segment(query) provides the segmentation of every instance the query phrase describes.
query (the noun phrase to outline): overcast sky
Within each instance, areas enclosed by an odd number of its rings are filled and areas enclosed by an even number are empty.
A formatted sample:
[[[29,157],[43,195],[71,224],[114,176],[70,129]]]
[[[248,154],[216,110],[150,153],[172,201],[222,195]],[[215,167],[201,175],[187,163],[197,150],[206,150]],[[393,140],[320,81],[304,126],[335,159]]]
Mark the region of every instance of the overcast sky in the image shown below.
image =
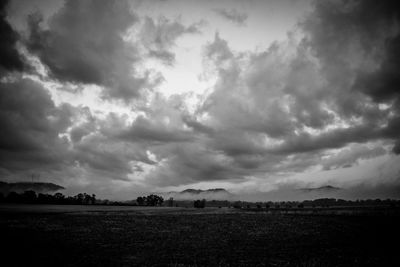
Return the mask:
[[[27,181],[34,174],[37,180],[56,183],[66,187],[66,194],[81,192],[95,193],[99,198],[132,199],[144,192],[164,192],[189,188],[203,189],[221,187],[238,194],[261,196],[264,192],[289,187],[303,188],[329,185],[368,192],[367,197],[400,197],[400,13],[395,1],[314,1],[302,0],[202,1],[32,0],[1,1],[0,39],[0,179],[4,181]]]

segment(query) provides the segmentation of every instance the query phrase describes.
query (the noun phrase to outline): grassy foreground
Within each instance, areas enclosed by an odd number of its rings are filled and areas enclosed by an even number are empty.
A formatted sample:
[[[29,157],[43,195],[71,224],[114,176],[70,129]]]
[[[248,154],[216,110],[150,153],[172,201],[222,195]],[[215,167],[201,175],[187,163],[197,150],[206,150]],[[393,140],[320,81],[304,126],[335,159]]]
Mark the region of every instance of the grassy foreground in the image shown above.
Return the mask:
[[[39,210],[36,205],[33,213],[26,209],[0,209],[0,234],[2,247],[1,266],[8,266],[394,266],[399,257],[397,245],[400,239],[400,216],[296,215],[272,214],[236,211],[232,209],[207,209],[201,210],[165,208],[148,209],[144,208],[114,208],[88,210],[81,208],[67,207],[54,210],[44,208]]]

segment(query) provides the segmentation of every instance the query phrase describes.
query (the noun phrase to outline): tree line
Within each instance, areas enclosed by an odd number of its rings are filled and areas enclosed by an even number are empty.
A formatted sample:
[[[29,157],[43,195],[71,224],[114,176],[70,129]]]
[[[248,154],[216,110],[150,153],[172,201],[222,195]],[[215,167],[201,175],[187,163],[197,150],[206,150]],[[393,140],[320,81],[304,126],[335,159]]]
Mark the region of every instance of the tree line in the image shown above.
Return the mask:
[[[6,195],[0,192],[0,203],[49,204],[84,205],[108,205],[131,206],[153,206],[184,207],[193,207],[197,208],[212,207],[254,208],[293,208],[316,207],[347,207],[370,206],[381,206],[400,207],[400,200],[386,199],[347,200],[331,198],[322,198],[313,200],[295,201],[256,202],[238,201],[222,201],[216,200],[206,201],[205,199],[192,201],[186,200],[175,200],[171,198],[164,201],[163,197],[153,194],[137,197],[136,200],[126,201],[113,201],[97,199],[95,194],[80,193],[74,196],[66,196],[59,192],[52,194],[37,193],[31,190],[21,193],[11,192]]]
[[[372,206],[388,206],[392,207],[400,205],[400,200],[388,199],[381,200],[381,199],[350,200],[330,198],[319,198],[319,199],[299,201],[279,201],[271,202],[273,201],[263,202],[256,202],[236,201],[231,204],[235,208],[273,208],[293,208],[316,207],[349,207]]]
[[[80,193],[74,196],[66,196],[59,192],[52,195],[50,194],[45,194],[41,193],[37,194],[35,191],[29,190],[22,193],[12,192],[5,196],[0,192],[0,202],[7,203],[17,203],[32,204],[36,203],[41,204],[67,204],[74,205],[72,204],[81,205],[91,205],[96,204],[96,195],[94,194]]]
[[[162,205],[164,201],[163,197],[153,194],[146,196],[139,196],[136,200],[137,205],[142,206],[160,206]]]

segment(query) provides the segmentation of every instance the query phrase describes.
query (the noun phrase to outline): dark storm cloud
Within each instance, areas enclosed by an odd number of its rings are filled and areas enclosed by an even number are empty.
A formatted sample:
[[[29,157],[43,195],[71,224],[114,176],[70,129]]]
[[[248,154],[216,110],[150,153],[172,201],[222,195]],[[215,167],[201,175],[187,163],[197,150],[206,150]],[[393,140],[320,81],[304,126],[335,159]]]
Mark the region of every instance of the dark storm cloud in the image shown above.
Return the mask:
[[[72,143],[79,143],[84,137],[89,135],[97,130],[98,126],[98,122],[97,120],[92,114],[89,108],[88,107],[84,107],[79,110],[79,114],[80,120],[84,120],[84,122],[80,124],[76,125],[75,125],[71,128],[69,132]]]
[[[241,170],[232,165],[229,158],[217,151],[209,150],[195,143],[186,143],[163,148],[162,154],[168,154],[168,157],[163,161],[149,174],[148,178],[150,183],[162,186],[188,184],[203,181],[211,181],[233,179],[238,178],[242,175]],[[156,154],[159,151],[155,150]]]
[[[400,154],[400,140],[397,140],[393,148],[393,153],[394,153],[398,155]]]
[[[261,139],[253,135],[248,135],[241,131],[236,131],[232,129],[226,130],[220,130],[217,135],[216,133],[213,137],[210,142],[211,145],[215,150],[222,151],[227,155],[235,157],[235,156],[248,155],[246,156],[257,155],[261,155],[266,153],[266,150],[260,144]]]
[[[127,180],[127,175],[133,172],[135,162],[144,162],[147,164],[155,164],[147,157],[145,145],[137,144],[133,144],[121,142],[97,133],[86,137],[79,142],[74,144],[74,158],[79,162],[80,166],[89,171],[89,172],[100,173],[109,179],[123,180]]]
[[[20,170],[44,166],[47,168],[58,168],[62,162],[67,161],[69,157],[67,150],[68,141],[64,138],[58,135],[64,132],[71,123],[71,111],[72,107],[67,104],[57,107],[53,103],[48,92],[43,89],[40,85],[33,81],[28,79],[24,79],[10,83],[0,83],[0,122],[2,129],[0,132],[0,162],[1,167],[9,170]]]
[[[211,73],[217,77],[212,91],[206,94],[196,107],[187,104],[183,95],[167,97],[157,94],[141,95],[143,105],[135,103],[130,117],[110,112],[102,119],[86,107],[56,106],[43,88],[29,79],[1,84],[0,121],[4,129],[0,134],[0,166],[8,171],[38,167],[42,164],[57,167],[62,165],[79,169],[91,180],[99,176],[117,180],[129,180],[136,172],[145,175],[143,183],[165,186],[188,184],[206,181],[243,181],[299,172],[315,167],[327,170],[357,165],[360,159],[368,159],[388,153],[390,145],[394,145],[393,152],[399,154],[400,110],[398,71],[399,14],[392,1],[379,3],[372,1],[314,1],[314,11],[299,25],[305,36],[301,42],[289,33],[287,40],[277,41],[264,50],[238,52],[231,49],[229,42],[218,33],[203,49],[205,74]],[[95,84],[104,87],[103,97],[130,99],[139,96],[142,89],[154,86],[158,82],[151,79],[151,70],[139,76],[137,68],[144,58],[156,58],[168,65],[173,65],[175,58],[174,49],[176,41],[183,35],[199,33],[200,24],[185,26],[177,20],[145,18],[142,26],[125,1],[69,1],[46,22],[38,14],[30,16],[30,35],[26,43],[30,52],[34,53],[49,70],[49,75],[68,88],[68,83]],[[132,25],[141,25],[135,44],[128,44],[123,38]],[[18,39],[10,38],[7,47],[14,47]],[[237,15],[220,10],[220,15],[225,12],[226,17]],[[8,70],[21,70],[11,66]]]
[[[175,54],[171,50],[175,45],[176,40],[183,35],[188,34],[195,34],[200,33],[200,29],[201,23],[194,24],[187,27],[183,25],[177,20],[172,21],[164,17],[159,17],[157,21],[154,21],[152,18],[146,17],[140,34],[140,41],[144,47],[148,50],[148,56],[159,59],[164,63],[168,65],[172,65],[175,60]]]
[[[148,107],[143,108],[147,116],[138,115],[133,122],[128,122],[128,117],[110,112],[104,119],[95,118],[89,110],[80,108],[79,120],[80,122],[72,127],[69,132],[73,145],[74,159],[78,161],[80,166],[93,173],[99,173],[112,179],[123,180],[128,179],[128,174],[143,172],[143,169],[140,164],[144,164],[148,166],[153,166],[157,165],[159,161],[171,158],[174,153],[171,149],[177,144],[184,147],[194,141],[195,136],[192,131],[184,128],[184,123],[180,111],[180,100],[173,97],[167,99],[160,95],[158,95],[151,100]],[[151,152],[155,158],[150,157]]]
[[[183,115],[182,118],[183,122],[194,131],[198,133],[202,133],[210,135],[214,135],[212,134],[215,133],[214,129],[208,126],[203,124],[200,122],[195,118],[191,116],[185,115]]]
[[[364,92],[378,101],[398,94],[399,78],[399,45],[400,35],[398,27],[400,19],[400,11],[397,1],[385,1],[379,2],[371,0],[365,1],[316,1],[314,14],[305,21],[304,26],[310,35],[309,40],[310,44],[324,64],[327,71],[342,68],[342,72],[335,72],[339,75],[351,70],[350,60],[359,60],[353,56],[362,54],[364,62],[359,67],[354,87]],[[375,60],[380,66],[368,66],[368,60]]]
[[[364,159],[373,158],[387,153],[382,147],[378,147],[370,148],[365,145],[359,145],[355,144],[348,147],[336,154],[322,161],[323,169],[326,170],[349,167],[357,163],[357,159]]]
[[[167,98],[160,94],[156,94],[153,98],[149,100],[149,104],[139,109],[146,115],[138,115],[133,122],[127,123],[123,120],[118,121],[114,118],[113,123],[117,123],[120,127],[112,127],[119,130],[113,132],[112,128],[106,126],[109,135],[122,140],[134,143],[145,143],[149,145],[154,145],[167,143],[184,142],[194,141],[194,136],[192,131],[184,128],[185,124],[183,118],[182,113],[185,113],[182,99],[178,96],[172,96]]]
[[[215,9],[215,12],[224,18],[234,23],[239,26],[244,26],[246,21],[248,17],[247,14],[239,12],[235,9],[231,9],[229,10],[221,8],[219,9]]]
[[[116,125],[115,116],[110,115],[105,119],[99,119],[93,116],[89,108],[85,107],[74,107],[68,104],[55,105],[48,91],[43,88],[41,84],[29,79],[22,79],[11,82],[1,82],[0,87],[0,124],[2,128],[0,132],[0,168],[3,177],[14,177],[20,179],[33,172],[43,173],[47,176],[53,176],[61,182],[62,179],[73,179],[67,175],[76,175],[80,172],[84,172],[89,177],[96,177],[121,180],[126,180],[128,174],[133,172],[136,162],[143,162],[150,165],[155,163],[146,154],[147,147],[139,143],[127,143],[106,134],[111,132],[108,128],[115,128],[113,132],[120,131],[123,125]]]
[[[400,65],[399,61],[400,49],[399,43],[400,37],[400,31],[398,26],[400,22],[400,10],[396,1],[329,1],[327,2],[315,2],[315,12],[302,24],[308,36],[306,42],[321,62],[324,77],[328,80],[332,89],[337,111],[343,116],[349,117],[357,117],[363,121],[365,126],[374,125],[369,131],[377,134],[372,134],[370,138],[384,138],[397,139],[399,134],[399,89]],[[390,108],[386,110],[379,110],[377,103],[387,104]],[[378,129],[378,125],[388,125],[383,129]]]
[[[179,129],[174,129],[169,127],[161,122],[157,122],[151,121],[147,119],[140,115],[132,124],[130,128],[122,132],[119,136],[123,139],[128,140],[135,142],[147,141],[151,143],[157,143],[180,142],[186,142],[191,140],[192,138],[189,132],[185,132]]]
[[[394,138],[398,131],[397,122],[398,112],[395,108],[382,109],[368,97],[374,97],[368,90],[378,84],[386,84],[387,77],[397,77],[396,56],[396,37],[399,31],[395,26],[398,20],[398,11],[394,7],[393,2],[381,3],[370,1],[331,1],[329,2],[315,2],[315,11],[301,24],[307,36],[296,48],[296,56],[286,56],[284,51],[292,48],[286,44],[275,43],[265,52],[251,54],[248,67],[238,67],[240,58],[233,55],[227,43],[217,35],[213,43],[209,44],[206,50],[206,56],[214,59],[217,65],[229,60],[230,64],[218,67],[220,78],[214,92],[205,102],[204,109],[211,114],[214,121],[218,121],[227,128],[242,129],[244,134],[249,131],[262,132],[283,142],[270,152],[288,154],[343,147],[350,143],[360,143],[383,138]],[[375,81],[367,83],[361,91],[356,80],[367,71],[375,70],[380,75],[373,76]],[[392,79],[384,89],[379,90],[382,94],[398,92],[396,85]],[[347,126],[343,127],[336,123],[339,117]],[[336,125],[329,130],[317,131],[330,125]],[[304,130],[305,126],[316,131],[312,133]],[[389,29],[389,33],[381,33],[386,25]],[[388,117],[389,112],[394,112],[394,116]],[[240,81],[246,80],[245,88]],[[322,62],[322,68],[315,60]],[[383,60],[377,55],[384,55]],[[387,71],[387,75],[380,74]]]
[[[257,175],[263,170],[265,174],[284,172],[300,172],[311,166],[322,165],[325,169],[345,167],[356,163],[358,159],[365,159],[382,155],[388,152],[381,148],[357,147],[354,143],[362,144],[387,139],[396,139],[399,132],[398,121],[398,110],[392,100],[387,102],[377,99],[367,90],[368,86],[373,86],[386,76],[378,74],[374,83],[366,83],[364,88],[360,90],[358,80],[367,71],[386,71],[386,61],[391,60],[390,66],[394,66],[395,57],[380,58],[379,55],[394,55],[394,32],[386,35],[378,31],[369,31],[375,28],[382,30],[382,22],[389,21],[382,10],[389,10],[391,6],[378,8],[379,14],[375,14],[365,26],[359,16],[359,10],[375,10],[369,1],[352,2],[348,5],[341,1],[333,2],[336,9],[328,4],[315,3],[314,13],[301,24],[306,35],[299,44],[289,38],[287,42],[275,42],[266,51],[243,54],[236,53],[230,49],[228,42],[216,34],[214,40],[205,47],[204,54],[206,60],[211,60],[218,77],[214,90],[203,103],[198,111],[198,115],[207,114],[207,119],[186,118],[185,123],[196,132],[204,134],[204,138],[198,139],[198,147],[208,148],[201,153],[212,153],[217,152],[229,162],[229,175],[211,175],[212,179],[226,179],[237,176]],[[163,165],[164,176],[168,176],[168,165],[173,175],[178,175],[176,169],[181,165],[187,166],[186,176],[198,181],[202,175],[200,171],[183,162],[188,155],[183,158],[176,157]],[[349,147],[350,151],[339,152],[338,156],[332,155],[321,161],[325,151]],[[386,103],[388,108],[382,108],[378,103]],[[346,19],[336,14],[343,13]],[[369,7],[358,7],[365,4]],[[394,152],[398,151],[395,145]]]
[[[312,135],[308,133],[304,133],[297,135],[293,135],[284,140],[286,141],[272,150],[276,153],[282,153],[287,154],[296,153],[300,153],[325,149],[340,148],[350,143],[362,143],[379,138],[380,133],[377,128],[372,128],[368,125],[355,126],[355,127],[335,129],[328,132],[316,135]]]
[[[75,123],[69,130],[69,135],[72,142],[71,147],[71,153],[73,153],[74,159],[79,165],[83,169],[94,175],[100,175],[108,179],[127,180],[127,175],[134,172],[141,172],[140,167],[135,166],[140,162],[151,165],[156,163],[149,158],[147,152],[148,144],[141,142],[135,142],[125,140],[119,136],[127,130],[127,128],[124,116],[120,116],[114,113],[108,113],[106,117],[101,119],[94,116],[89,108],[85,107],[81,107],[75,111],[75,117],[78,118],[79,123]]]
[[[27,45],[30,51],[39,56],[40,60],[50,69],[50,75],[62,82],[66,82],[90,84],[95,84],[106,87],[104,93],[105,97],[128,99],[138,96],[140,90],[152,86],[149,76],[149,70],[139,76],[136,69],[132,68],[132,63],[139,61],[136,48],[124,41],[123,36],[126,32],[138,19],[130,10],[129,4],[125,1],[94,1],[90,0],[82,1],[69,0],[65,2],[64,6],[49,19],[47,28],[40,14],[31,15],[29,20],[30,36]]]
[[[372,73],[360,73],[357,80],[355,87],[363,91],[372,97],[379,102],[390,99],[394,97],[399,98],[400,78],[400,35],[395,36],[387,40],[385,44],[385,53],[384,58],[385,58],[380,67],[380,69]]]
[[[205,50],[205,55],[214,62],[219,75],[219,79],[212,94],[206,100],[203,106],[203,110],[211,114],[214,122],[218,122],[218,126],[223,129],[227,129],[231,128],[236,130],[240,129],[242,133],[251,132],[255,134],[264,133],[274,138],[283,136],[294,130],[291,119],[287,111],[282,102],[282,94],[281,89],[282,79],[286,78],[285,65],[279,57],[278,52],[273,45],[268,51],[259,54],[251,55],[249,64],[241,64],[241,55],[234,55],[226,42],[216,33],[214,41],[207,46]]]
[[[192,142],[185,142],[175,145],[168,142],[152,151],[161,161],[149,175],[151,183],[159,185],[178,185],[204,181],[226,181],[243,180],[245,176],[263,175],[284,171],[301,171],[318,161],[312,156],[297,157],[290,160],[285,160],[285,155],[271,151],[265,143],[266,136],[279,137],[288,135],[293,128],[288,117],[289,115],[276,99],[268,99],[268,93],[264,92],[266,86],[263,82],[271,83],[271,79],[281,79],[274,76],[274,72],[269,76],[269,71],[280,70],[272,67],[272,62],[277,62],[274,51],[254,58],[250,68],[246,70],[241,69],[237,57],[230,49],[226,41],[216,34],[214,40],[205,47],[204,52],[206,59],[211,61],[219,77],[214,90],[199,108],[195,115],[185,115],[175,114],[181,121],[192,130]],[[196,117],[204,113],[208,115],[207,119],[200,119]],[[261,71],[265,71],[270,79],[263,76]],[[250,85],[247,91],[242,89],[245,85]],[[277,91],[274,97],[281,98]],[[160,128],[160,121],[155,124]],[[250,94],[242,94],[246,91]]]
[[[19,36],[8,22],[6,18],[7,14],[8,0],[0,0],[0,33],[1,37],[0,44],[0,76],[3,68],[6,71],[21,71],[24,69],[25,65],[24,61],[16,48],[16,45],[19,39]]]

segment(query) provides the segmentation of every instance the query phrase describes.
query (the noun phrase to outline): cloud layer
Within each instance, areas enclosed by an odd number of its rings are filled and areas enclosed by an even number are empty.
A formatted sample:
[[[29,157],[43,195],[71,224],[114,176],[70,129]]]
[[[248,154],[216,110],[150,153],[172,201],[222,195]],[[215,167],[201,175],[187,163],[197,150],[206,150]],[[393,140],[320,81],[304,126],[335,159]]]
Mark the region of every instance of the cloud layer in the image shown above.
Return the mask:
[[[130,1],[68,1],[55,13],[45,17],[39,11],[26,18],[27,32],[21,34],[14,30],[7,17],[7,3],[1,2],[1,33],[8,38],[1,39],[0,121],[3,129],[0,135],[0,174],[9,180],[33,171],[62,176],[65,183],[103,191],[117,183],[124,183],[148,190],[193,184],[221,182],[240,185],[257,181],[273,183],[283,177],[316,170],[321,173],[360,165],[363,161],[386,156],[395,157],[400,151],[399,57],[400,15],[394,1],[314,1],[308,15],[300,19],[295,30],[288,32],[286,39],[276,41],[263,48],[237,51],[221,29],[211,33],[212,38],[200,44],[202,73],[198,74],[210,84],[209,90],[165,96],[159,86],[169,81],[149,63],[156,59],[158,66],[171,68],[180,63],[175,54],[182,53],[176,41],[185,35],[202,36],[207,29],[207,22],[187,22],[177,17],[141,15]],[[76,98],[83,91],[90,91],[93,85],[101,89],[100,99],[105,103],[123,107],[126,112],[100,111],[65,100],[55,104],[55,96],[65,93],[65,88],[79,87],[81,91],[69,91]],[[244,29],[252,16],[233,9],[210,8],[210,13],[216,13]],[[48,71],[43,75],[27,67],[29,58],[36,58]]]
[[[0,76],[3,71],[22,71],[24,67],[24,62],[19,53],[16,47],[19,37],[18,33],[15,31],[6,19],[8,5],[8,1],[0,1],[0,33],[2,37],[2,41],[0,43],[0,59],[1,57],[0,66]]]

